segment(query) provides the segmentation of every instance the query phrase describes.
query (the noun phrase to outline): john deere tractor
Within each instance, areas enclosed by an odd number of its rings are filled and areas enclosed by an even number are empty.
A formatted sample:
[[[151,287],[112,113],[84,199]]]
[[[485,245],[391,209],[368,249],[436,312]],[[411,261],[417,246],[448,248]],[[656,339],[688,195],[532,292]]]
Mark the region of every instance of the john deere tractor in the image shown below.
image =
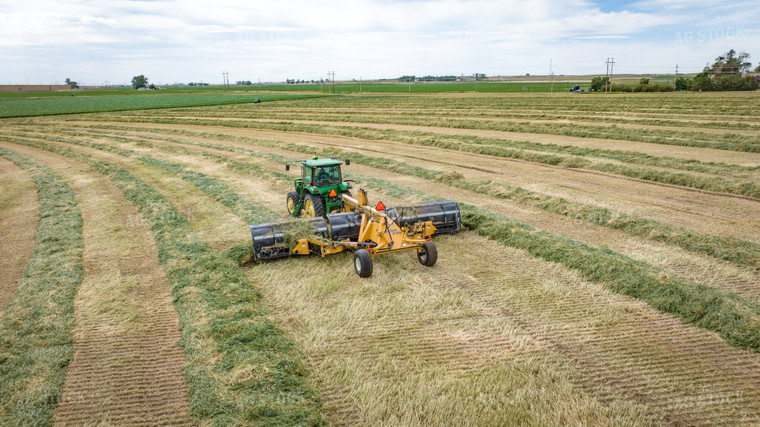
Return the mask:
[[[343,210],[344,205],[340,194],[351,195],[350,191],[353,180],[343,180],[341,172],[342,162],[333,158],[321,159],[314,157],[310,160],[301,161],[301,178],[294,180],[295,191],[287,193],[287,208],[290,215],[296,217],[302,215],[310,217],[321,217],[328,213]],[[350,161],[346,159],[346,165],[350,165]],[[288,164],[285,170],[289,170]]]

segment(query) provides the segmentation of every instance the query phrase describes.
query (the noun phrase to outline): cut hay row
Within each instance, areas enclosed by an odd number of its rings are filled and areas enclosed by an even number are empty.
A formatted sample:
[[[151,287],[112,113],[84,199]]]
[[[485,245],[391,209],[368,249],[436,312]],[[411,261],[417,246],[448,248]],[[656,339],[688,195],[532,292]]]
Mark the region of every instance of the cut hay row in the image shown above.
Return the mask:
[[[647,130],[652,128],[645,125],[604,125],[608,129],[618,129],[617,138],[588,138],[557,135],[546,133],[526,133],[465,127],[436,127],[433,119],[426,121],[417,116],[421,123],[417,125],[376,123],[359,119],[355,121],[331,121],[332,116],[323,118],[311,117],[302,118],[298,115],[287,114],[280,117],[275,114],[251,114],[246,112],[227,114],[199,110],[190,114],[186,111],[173,114],[164,113],[163,118],[217,120],[221,119],[248,122],[287,122],[291,123],[388,130],[400,132],[416,132],[433,133],[449,138],[466,138],[475,137],[493,140],[496,145],[503,145],[532,151],[583,156],[590,161],[595,157],[611,160],[618,160],[626,163],[651,166],[663,165],[670,168],[685,170],[713,169],[723,174],[729,173],[732,166],[754,167],[755,173],[760,162],[760,153],[755,153],[721,150],[708,146],[704,147],[678,146],[625,140],[625,130],[632,129]],[[740,142],[747,143],[747,139],[755,136],[754,132],[739,134],[730,134]],[[574,124],[579,127],[590,127],[581,121]],[[130,116],[144,119],[150,119],[146,116]],[[414,113],[406,112],[405,117]],[[708,169],[702,164],[711,165]]]
[[[449,128],[471,130],[496,131],[508,134],[537,134],[589,139],[616,140],[680,147],[709,148],[718,150],[754,153],[760,153],[760,137],[753,135],[739,135],[732,133],[701,132],[690,130],[643,129],[638,127],[580,126],[574,123],[537,121],[504,121],[488,119],[481,119],[421,117],[407,113],[378,115],[357,113],[345,113],[333,115],[323,113],[317,114],[300,114],[286,110],[278,115],[276,111],[258,109],[242,113],[238,116],[253,119],[266,119],[272,121],[310,121],[328,124],[348,123],[367,124],[377,124],[403,126],[411,128],[421,127]],[[171,112],[163,111],[161,117],[172,117]],[[218,117],[228,118],[227,114]],[[228,116],[235,117],[235,113]]]
[[[730,349],[713,335],[684,327],[671,317],[657,313],[644,304],[608,293],[603,288],[584,282],[560,266],[529,257],[524,253],[463,233],[457,236],[436,238],[442,257],[433,271],[407,271],[406,261],[387,262],[373,282],[357,284],[333,273],[339,261],[299,259],[246,269],[250,276],[265,279],[265,298],[278,306],[274,311],[311,356],[315,379],[323,390],[327,419],[338,424],[421,423],[428,424],[463,424],[475,414],[482,414],[486,424],[508,424],[522,420],[530,424],[628,423],[647,424],[650,416],[661,422],[692,424],[757,420],[760,414],[756,400],[757,358]],[[317,278],[311,282],[290,280],[293,270],[312,271]],[[729,365],[750,375],[742,378],[726,370]],[[598,398],[607,409],[601,413],[594,410]]]
[[[373,140],[401,142],[406,144],[447,149],[510,159],[516,159],[538,164],[544,164],[562,168],[600,172],[624,176],[630,178],[683,187],[760,199],[760,185],[753,182],[737,182],[717,177],[707,177],[691,174],[649,168],[628,166],[614,163],[592,162],[581,157],[574,157],[527,151],[493,144],[488,142],[477,143],[478,137],[467,137],[450,140],[439,134],[427,132],[407,132],[347,126],[337,126],[293,123],[285,122],[216,120],[160,118],[146,119],[121,117],[115,120],[112,118],[107,121],[134,123],[146,122],[163,124],[213,126],[220,126],[229,128],[262,129],[290,132],[302,132],[323,135],[336,135]]]
[[[547,278],[527,278],[543,270],[555,281],[567,274],[540,261],[526,270],[526,253],[516,259],[465,234],[446,239],[451,246],[442,246],[454,257],[480,247],[464,260],[448,259],[446,272],[417,272],[416,263],[378,259],[387,276],[374,278],[375,283],[362,286],[345,267],[347,257],[295,259],[246,269],[278,300],[278,319],[296,334],[310,333],[303,345],[316,367],[314,376],[325,393],[327,419],[339,423],[412,422],[425,413],[430,424],[449,419],[464,420],[470,413],[457,411],[463,398],[492,422],[610,422],[624,420],[647,423],[651,418],[689,423],[702,423],[730,419],[754,419],[758,416],[753,389],[756,374],[727,377],[729,367],[750,373],[754,367],[751,357],[736,365],[738,354],[701,332],[697,339],[692,331],[642,305],[632,310],[590,302],[606,291],[595,287],[578,293],[583,281],[566,289],[567,281],[536,294],[540,283],[553,282]],[[698,395],[678,387],[684,380],[712,390],[712,395]],[[292,280],[293,271],[311,271],[317,283]],[[546,358],[558,357],[578,368],[569,371]],[[520,401],[504,400],[501,396],[511,391],[525,396]],[[571,394],[582,402],[574,406],[561,405]],[[425,406],[432,392],[440,396],[435,407]],[[638,322],[643,313],[652,324],[646,327]],[[695,355],[709,353],[707,366]],[[443,335],[440,328],[424,328],[425,324],[445,325]],[[410,273],[422,275],[409,286]],[[575,322],[578,327],[567,331],[567,322]],[[551,349],[538,355],[532,349]],[[571,387],[578,383],[587,394]],[[432,310],[438,317],[423,317]],[[487,378],[500,379],[498,383],[487,382]],[[619,304],[630,305],[624,297]]]
[[[182,330],[182,344],[185,350],[185,374],[188,380],[190,413],[197,421],[205,420],[217,423],[239,423],[256,422],[272,424],[319,423],[319,400],[305,381],[306,371],[297,349],[271,320],[261,304],[259,292],[239,271],[235,263],[213,252],[209,246],[198,239],[187,221],[167,199],[140,179],[114,164],[74,150],[42,142],[14,139],[14,143],[50,151],[87,164],[108,178],[137,209],[153,233],[159,258],[173,287],[172,291]]]
[[[6,148],[8,144],[3,140],[0,155],[27,171],[33,179],[37,192],[39,218],[36,230],[34,246],[29,257],[25,271],[13,298],[7,305],[0,321],[0,421],[2,425],[47,425],[52,423],[55,408],[61,395],[67,366],[72,359],[73,301],[83,276],[82,255],[83,248],[82,218],[73,192],[63,179],[44,165]]]
[[[631,143],[622,148],[613,148],[620,146],[609,141],[604,141],[600,148],[591,147],[588,139],[580,138],[574,140],[565,138],[533,141],[513,138],[493,133],[471,132],[467,130],[454,131],[425,126],[413,128],[422,133],[404,133],[404,128],[397,126],[339,123],[342,128],[349,126],[388,131],[389,136],[394,131],[407,139],[419,135],[426,137],[437,135],[436,141],[450,143],[453,147],[456,143],[469,142],[481,145],[502,147],[523,150],[531,152],[571,156],[592,161],[599,159],[627,164],[651,167],[668,170],[693,172],[699,174],[723,176],[730,178],[757,178],[760,166],[745,166],[755,158],[760,164],[760,156],[738,153],[728,158],[714,150],[697,149],[691,150],[693,159],[683,157],[687,154],[679,151],[658,149],[649,154],[642,151],[648,147],[639,143]],[[42,122],[42,126],[48,123],[58,126],[64,122]],[[301,124],[319,124],[319,122],[308,122],[302,121]],[[722,163],[718,160],[722,158],[728,162]],[[98,128],[92,124],[87,127]],[[323,125],[335,125],[330,122]],[[710,160],[699,160],[707,157]]]
[[[731,345],[760,352],[760,306],[735,294],[695,283],[675,276],[669,277],[657,269],[619,254],[590,246],[548,233],[492,213],[469,206],[463,209],[463,223],[483,236],[529,252],[550,262],[557,262],[577,271],[588,280],[603,284],[616,292],[646,301],[659,310],[676,316],[681,320],[718,333]],[[66,142],[119,153],[125,156],[145,159],[149,163],[152,158],[133,151],[104,144],[71,140]],[[232,199],[242,196],[236,195]]]
[[[435,118],[449,118],[471,120],[480,120],[485,119],[516,122],[533,122],[538,123],[555,122],[566,123],[570,122],[584,126],[607,127],[611,126],[649,128],[667,130],[697,129],[701,132],[706,132],[723,134],[730,133],[748,135],[756,135],[760,130],[760,125],[743,121],[738,118],[728,119],[724,117],[711,119],[700,115],[691,116],[664,114],[631,114],[620,111],[614,112],[576,112],[557,110],[525,111],[501,110],[490,108],[459,108],[437,109],[418,106],[410,108],[397,108],[392,102],[383,107],[376,104],[372,106],[350,107],[346,104],[341,107],[337,100],[333,105],[316,108],[308,104],[297,106],[291,103],[285,106],[267,106],[268,111],[329,116],[346,114],[377,115],[412,115],[418,118],[426,117]],[[212,109],[197,109],[204,114],[243,116],[253,110],[247,105],[236,107],[228,106]]]
[[[491,130],[527,134],[547,134],[586,138],[618,139],[659,144],[685,146],[714,146],[724,150],[755,151],[760,140],[760,135],[752,134],[742,136],[735,133],[702,132],[698,126],[682,127],[674,129],[643,129],[635,127],[579,126],[574,122],[563,120],[531,120],[525,117],[512,121],[498,120],[501,115],[494,117],[477,117],[479,112],[470,108],[462,108],[446,114],[440,114],[428,109],[421,110],[413,107],[401,110],[397,108],[399,102],[398,97],[375,98],[372,105],[376,109],[380,106],[391,107],[378,114],[374,111],[364,112],[362,107],[367,105],[367,98],[352,97],[345,99],[335,99],[316,111],[310,108],[303,110],[298,106],[310,106],[312,103],[292,103],[268,106],[252,105],[220,109],[231,117],[266,118],[285,120],[315,120],[327,122],[379,123],[401,125],[420,125],[451,128]],[[159,111],[160,116],[171,116],[182,112],[176,109]],[[338,106],[355,107],[332,114],[331,109]],[[145,114],[139,111],[128,115],[139,116]]]
[[[470,180],[442,171],[413,166],[388,158],[331,148],[282,142],[247,139],[241,137],[233,140],[248,143],[254,143],[259,147],[273,147],[301,153],[307,156],[315,154],[324,157],[349,158],[356,163],[409,176],[414,176],[432,181],[441,182],[454,187],[490,196],[499,199],[509,200],[524,206],[532,207],[623,232],[630,235],[679,247],[692,252],[704,254],[754,270],[760,269],[760,244],[730,236],[708,234],[654,220],[612,211],[608,209],[588,204],[574,203],[561,198],[538,193],[518,187]],[[234,146],[185,140],[165,136],[155,137],[140,135],[147,140],[158,140],[246,154],[261,157],[263,151]],[[82,130],[73,131],[60,128],[59,132],[83,136]],[[294,158],[278,158],[281,164],[295,162]],[[120,141],[131,141],[128,138],[109,136]],[[230,162],[235,167],[239,167],[240,162]],[[288,177],[280,173],[279,178]],[[210,152],[204,156],[213,156]],[[104,135],[96,132],[95,135]],[[208,137],[213,135],[202,135]]]
[[[28,172],[0,156],[0,186],[3,190],[0,194],[0,204],[3,208],[0,212],[0,236],[3,236],[3,243],[0,247],[0,317],[6,304],[12,299],[25,268],[34,243],[34,235],[38,220],[37,209],[37,196],[33,182]]]
[[[492,96],[481,94],[470,96],[450,95],[418,97],[400,96],[335,97],[288,103],[288,107],[313,108],[320,110],[342,106],[354,110],[383,107],[389,104],[394,108],[406,110],[455,111],[465,110],[476,111],[486,110],[501,113],[519,113],[532,112],[539,113],[556,112],[604,116],[621,115],[652,117],[706,117],[716,120],[751,118],[760,117],[756,107],[760,104],[754,92],[732,92],[714,93],[688,94],[683,93],[664,95],[639,94],[634,96],[623,94],[608,94],[600,96],[590,96],[530,95],[500,95]]]
[[[670,274],[683,275],[701,283],[746,297],[753,301],[760,299],[760,279],[750,271],[735,268],[675,250],[591,227],[579,227],[573,220],[559,221],[551,216],[532,211],[518,210],[511,208],[505,210],[503,205],[489,203],[487,199],[468,197],[465,192],[459,191],[457,198],[461,201],[486,206],[493,211],[512,216],[541,228],[571,236],[575,239],[596,245],[605,245],[642,261],[662,268]],[[294,162],[289,151],[286,156],[266,152],[271,149],[260,144],[255,147],[258,151],[250,149],[250,145],[230,145],[189,141],[184,141],[195,148],[191,150],[175,143],[176,138],[167,138],[161,145],[139,138],[127,138],[120,136],[109,136],[108,140],[134,143],[141,151],[157,145],[160,149],[184,155],[185,162],[191,161],[187,156],[201,156],[245,173],[256,175],[288,185],[279,185],[280,195],[271,196],[281,205],[281,195],[289,191],[291,177],[276,171],[285,163]],[[355,176],[362,185],[378,179],[370,177],[367,173],[382,177],[395,169],[394,163],[381,162],[377,170],[367,170],[362,176]],[[430,185],[422,186],[428,191],[432,191],[442,197],[450,197],[451,191],[445,189],[445,184],[436,180],[430,180]],[[269,170],[248,162],[250,156],[267,160]],[[388,192],[389,181],[383,180],[374,187]],[[420,193],[407,187],[403,190],[394,190],[400,196],[405,192]],[[263,191],[260,187],[248,187],[247,192],[256,193]],[[238,154],[240,161],[234,159],[224,151]],[[403,168],[401,177],[414,173]],[[725,250],[732,252],[731,248],[726,246]],[[705,245],[710,240],[704,240]]]
[[[68,368],[63,393],[56,410],[55,423],[63,425],[103,424],[134,425],[170,425],[189,424],[186,381],[182,370],[184,363],[183,351],[177,344],[180,338],[179,320],[171,301],[170,288],[158,259],[150,230],[139,219],[139,214],[107,178],[76,162],[48,152],[19,146],[17,150],[51,167],[68,181],[77,195],[84,222],[83,230],[84,244],[83,261],[84,275],[74,302],[74,356]]]

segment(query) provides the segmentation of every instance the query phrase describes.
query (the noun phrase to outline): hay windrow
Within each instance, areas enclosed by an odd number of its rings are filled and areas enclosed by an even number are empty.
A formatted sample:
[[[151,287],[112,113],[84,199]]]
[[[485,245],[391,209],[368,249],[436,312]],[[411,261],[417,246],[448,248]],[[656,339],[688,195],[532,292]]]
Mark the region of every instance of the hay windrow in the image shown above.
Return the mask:
[[[160,261],[166,270],[179,316],[186,362],[185,367],[189,391],[190,415],[200,422],[220,424],[245,424],[253,422],[271,425],[319,425],[324,422],[319,411],[320,399],[305,379],[308,373],[299,350],[270,319],[261,302],[261,295],[254,285],[247,280],[232,260],[214,252],[211,247],[196,237],[188,222],[164,196],[143,181],[117,165],[77,151],[41,142],[13,141],[19,144],[46,150],[83,162],[109,178],[128,200],[133,203],[153,232]],[[216,181],[206,177],[191,175],[206,185],[206,191],[214,191]],[[239,377],[237,371],[254,368],[260,375]]]
[[[7,306],[0,323],[0,425],[46,425],[52,423],[55,408],[62,392],[67,366],[73,357],[72,332],[74,326],[73,311],[74,299],[83,275],[82,255],[83,251],[82,218],[73,192],[60,176],[55,174],[45,165],[11,150],[0,148],[0,155],[31,173],[37,190],[39,205],[39,217],[34,246],[15,296]]]

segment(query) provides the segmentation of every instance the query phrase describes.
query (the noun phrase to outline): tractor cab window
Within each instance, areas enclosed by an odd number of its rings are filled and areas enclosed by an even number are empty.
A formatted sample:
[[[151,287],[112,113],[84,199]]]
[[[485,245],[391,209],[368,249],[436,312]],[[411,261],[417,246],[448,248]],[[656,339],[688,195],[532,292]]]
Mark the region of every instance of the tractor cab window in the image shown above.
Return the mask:
[[[316,180],[316,185],[320,187],[335,186],[340,184],[341,180],[340,165],[336,165],[334,166],[325,166],[319,167],[316,171],[315,182]]]
[[[312,181],[312,168],[304,165],[302,165],[302,178],[304,179],[304,183],[310,185],[311,185]]]

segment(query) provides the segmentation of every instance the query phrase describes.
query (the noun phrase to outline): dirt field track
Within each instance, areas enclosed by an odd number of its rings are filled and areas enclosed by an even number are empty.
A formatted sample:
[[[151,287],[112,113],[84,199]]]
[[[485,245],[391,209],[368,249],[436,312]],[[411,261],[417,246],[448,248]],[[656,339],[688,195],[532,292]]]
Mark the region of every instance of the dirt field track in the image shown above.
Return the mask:
[[[0,407],[0,423],[155,425],[161,424],[504,425],[672,424],[677,425],[760,425],[760,97],[756,94],[668,94],[612,95],[501,95],[347,96],[234,105],[8,119],[0,121],[0,234],[0,313],[3,317],[0,391],[8,393]],[[440,259],[429,269],[405,253],[375,258],[375,274],[367,280],[355,276],[350,253],[322,258],[313,256],[258,263],[247,260],[250,236],[247,224],[286,218],[285,198],[299,169],[283,165],[316,155],[352,159],[344,173],[388,206],[451,198],[461,202],[465,231],[435,238]],[[63,202],[63,190],[45,190],[53,176],[70,190],[82,227],[68,229],[83,241],[82,253],[69,256],[59,272],[73,282],[74,292],[48,300],[25,289],[39,279],[40,252],[57,240],[41,231]],[[54,360],[16,350],[12,343],[25,341],[60,355],[49,376],[37,376],[25,360]],[[70,327],[53,333],[48,326],[60,315],[70,316]],[[40,315],[43,306],[58,314]]]

